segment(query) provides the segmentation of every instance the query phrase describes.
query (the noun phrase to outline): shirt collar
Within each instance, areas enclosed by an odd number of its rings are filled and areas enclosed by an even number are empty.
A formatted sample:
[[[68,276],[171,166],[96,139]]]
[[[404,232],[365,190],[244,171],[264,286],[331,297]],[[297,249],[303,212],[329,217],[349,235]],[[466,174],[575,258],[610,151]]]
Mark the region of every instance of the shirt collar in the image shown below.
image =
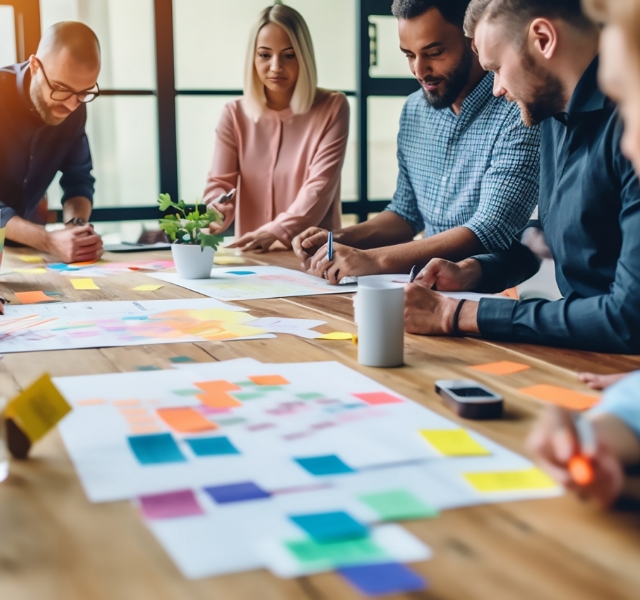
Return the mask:
[[[494,74],[488,71],[483,78],[465,99],[462,101],[461,114],[468,110],[479,111],[493,95]]]
[[[569,104],[566,112],[570,115],[592,112],[602,110],[608,104],[608,99],[599,88],[597,78],[599,62],[599,58],[597,55],[582,76],[577,85]]]

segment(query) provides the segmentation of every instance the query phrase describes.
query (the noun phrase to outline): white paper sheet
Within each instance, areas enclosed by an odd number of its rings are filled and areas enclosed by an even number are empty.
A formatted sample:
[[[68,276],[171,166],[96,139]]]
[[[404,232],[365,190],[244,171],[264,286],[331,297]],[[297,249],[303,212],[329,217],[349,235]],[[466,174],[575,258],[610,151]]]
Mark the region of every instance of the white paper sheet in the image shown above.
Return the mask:
[[[262,266],[252,267],[238,267],[214,268],[211,273],[211,278],[202,280],[189,280],[179,278],[177,274],[153,273],[148,276],[182,287],[209,297],[227,301],[234,301],[316,295],[337,294],[354,292],[357,288],[356,284],[336,286],[330,284],[326,281],[308,274],[284,268]]]

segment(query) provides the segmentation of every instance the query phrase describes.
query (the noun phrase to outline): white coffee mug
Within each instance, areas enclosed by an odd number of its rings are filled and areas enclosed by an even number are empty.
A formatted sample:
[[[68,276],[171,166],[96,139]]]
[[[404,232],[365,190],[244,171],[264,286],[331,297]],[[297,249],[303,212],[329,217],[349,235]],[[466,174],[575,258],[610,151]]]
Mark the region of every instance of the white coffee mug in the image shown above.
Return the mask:
[[[394,283],[377,276],[358,277],[358,291],[354,300],[355,314],[355,319],[358,329],[358,359],[361,364],[374,367],[396,367],[404,364],[404,288],[402,284]]]

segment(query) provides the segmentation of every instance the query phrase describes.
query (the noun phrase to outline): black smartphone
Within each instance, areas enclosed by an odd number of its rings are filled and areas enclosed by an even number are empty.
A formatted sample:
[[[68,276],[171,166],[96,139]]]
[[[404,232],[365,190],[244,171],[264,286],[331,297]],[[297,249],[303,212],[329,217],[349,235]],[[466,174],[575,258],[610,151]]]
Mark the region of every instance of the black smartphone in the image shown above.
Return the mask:
[[[444,404],[461,417],[471,419],[493,419],[500,418],[503,413],[503,398],[485,386],[473,380],[440,380],[435,382],[435,390],[443,398]]]

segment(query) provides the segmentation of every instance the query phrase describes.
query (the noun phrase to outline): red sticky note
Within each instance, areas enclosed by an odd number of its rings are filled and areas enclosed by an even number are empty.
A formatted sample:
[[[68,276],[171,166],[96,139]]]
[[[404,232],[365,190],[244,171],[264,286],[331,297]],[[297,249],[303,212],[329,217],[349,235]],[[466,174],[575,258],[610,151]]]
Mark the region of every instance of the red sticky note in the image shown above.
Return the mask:
[[[213,430],[217,429],[217,425],[206,419],[203,415],[192,408],[186,407],[184,408],[161,408],[156,411],[159,417],[168,425],[176,431],[189,433]]]
[[[375,392],[373,393],[368,393],[352,394],[356,397],[362,400],[371,405],[391,404],[396,403],[400,403],[404,401],[397,397],[392,395],[385,392]]]
[[[191,516],[198,516],[205,513],[199,504],[192,490],[182,490],[174,492],[153,495],[149,495],[140,497],[141,509],[144,517],[152,520],[176,518]]]
[[[557,386],[545,384],[542,384],[520,389],[520,392],[539,400],[555,404],[568,409],[577,410],[585,410],[599,403],[600,399],[590,395]]]
[[[252,376],[248,377],[249,380],[258,385],[265,386],[269,386],[288,385],[290,382],[283,377],[279,375],[264,375],[262,376]]]
[[[530,369],[530,366],[524,364],[508,361],[502,361],[498,362],[472,366],[468,368],[481,372],[494,375],[508,375]]]
[[[33,291],[29,292],[16,292],[15,294],[18,299],[23,304],[29,304],[50,302],[54,302],[58,301],[51,297],[46,295],[43,291]]]

